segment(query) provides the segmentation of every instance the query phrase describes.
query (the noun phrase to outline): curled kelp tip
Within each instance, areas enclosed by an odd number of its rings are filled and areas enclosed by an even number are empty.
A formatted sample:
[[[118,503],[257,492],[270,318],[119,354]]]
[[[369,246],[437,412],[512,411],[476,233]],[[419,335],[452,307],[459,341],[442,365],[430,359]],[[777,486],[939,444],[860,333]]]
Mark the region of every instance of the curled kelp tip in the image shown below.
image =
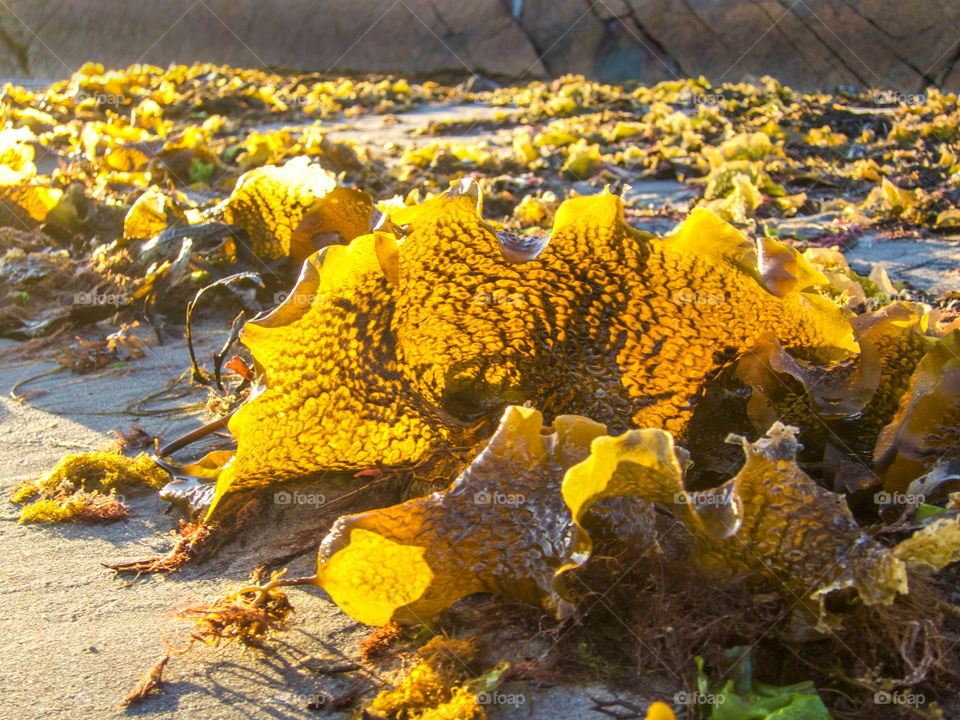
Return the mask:
[[[398,287],[400,283],[400,261],[397,234],[391,230],[383,230],[377,229],[373,231],[376,255],[384,274],[391,286]]]
[[[788,461],[795,460],[798,452],[801,447],[798,437],[800,430],[794,426],[786,425],[778,421],[771,425],[765,436],[752,443],[745,437],[735,434],[729,434],[726,439],[727,443],[742,446],[747,457],[752,453],[759,453],[769,458]]]
[[[574,562],[561,570],[567,570],[586,561],[592,549],[592,541],[582,522],[587,512],[603,499],[617,497],[636,497],[649,504],[656,503],[667,509],[690,527],[707,537],[723,539],[736,533],[740,525],[740,511],[735,494],[728,488],[706,491],[690,491],[685,487],[684,478],[690,455],[684,448],[675,446],[672,436],[663,430],[645,429],[629,431],[617,437],[602,436],[593,441],[589,457],[566,473],[562,488],[563,496],[578,526],[577,551]]]
[[[879,434],[874,451],[874,466],[886,490],[903,492],[910,483],[931,468],[938,461],[957,456],[957,442],[960,438],[960,338],[960,330],[955,330],[933,344],[917,365],[901,398],[895,415]]]
[[[829,365],[818,365],[800,360],[789,354],[771,332],[763,335],[752,349],[738,360],[734,375],[750,387],[751,393],[747,406],[747,413],[756,429],[763,430],[779,419],[797,422],[810,419],[802,414],[812,412],[826,421],[857,417],[872,399],[882,376],[881,360],[875,348],[869,343],[860,343],[861,353]],[[814,421],[804,430],[816,432],[822,426]]]
[[[392,507],[340,518],[322,543],[318,560],[317,581],[349,615],[369,624],[382,625],[392,620],[421,623],[465,595],[482,591],[508,594],[544,605],[563,618],[574,610],[553,586],[555,570],[567,563],[573,550],[571,517],[558,490],[564,469],[589,453],[589,442],[603,432],[603,426],[583,418],[564,417],[552,428],[544,428],[540,412],[513,406],[505,410],[496,432],[474,462],[445,490]]]
[[[661,239],[632,229],[624,220],[622,199],[609,192],[567,200],[557,211],[549,239],[534,254],[486,225],[480,213],[481,195],[476,181],[465,181],[417,205],[390,208],[381,227],[344,245],[331,245],[307,258],[293,292],[272,312],[245,324],[240,338],[254,356],[258,385],[229,423],[239,443],[234,459],[221,470],[208,516],[225,493],[322,471],[421,463],[447,443],[472,444],[480,440],[465,430],[512,404],[530,403],[553,414],[578,413],[617,426],[662,427],[682,437],[706,382],[733,359],[757,345],[762,334],[772,330],[785,352],[811,363],[834,363],[860,351],[843,310],[813,293],[793,291],[778,299],[762,283],[752,244],[740,233],[705,209],[694,213],[673,235]],[[583,350],[599,344],[621,349],[602,360]],[[504,242],[520,255],[531,256],[519,265],[504,257]]]
[[[331,245],[348,243],[355,238],[368,232],[373,214],[373,198],[365,192],[353,188],[343,187],[335,187],[315,200],[299,221],[289,240],[289,254],[294,260],[301,262],[318,250]]]
[[[477,215],[482,215],[483,209],[483,194],[479,182],[474,178],[466,177],[451,183],[451,187],[445,194],[452,198],[464,197],[472,201],[474,205]]]
[[[808,290],[826,286],[829,282],[824,274],[812,266],[810,262],[793,247],[761,234],[757,239],[757,265],[765,286],[775,295],[781,298],[792,292]]]

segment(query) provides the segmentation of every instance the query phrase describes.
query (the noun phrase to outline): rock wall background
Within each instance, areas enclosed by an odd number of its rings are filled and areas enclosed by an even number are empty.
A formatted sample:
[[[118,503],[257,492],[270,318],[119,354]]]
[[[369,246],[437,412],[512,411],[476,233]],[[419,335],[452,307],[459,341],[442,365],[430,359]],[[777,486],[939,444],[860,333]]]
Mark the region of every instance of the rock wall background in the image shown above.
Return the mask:
[[[116,67],[142,62],[161,65],[205,61],[243,66],[274,66],[322,71],[471,72],[520,80],[573,72],[608,81],[635,79],[650,83],[681,76],[705,75],[714,82],[771,74],[799,90],[849,84],[916,92],[931,84],[960,91],[960,3],[952,0],[437,0],[7,0],[0,4],[0,77],[43,80],[63,79],[88,60]]]

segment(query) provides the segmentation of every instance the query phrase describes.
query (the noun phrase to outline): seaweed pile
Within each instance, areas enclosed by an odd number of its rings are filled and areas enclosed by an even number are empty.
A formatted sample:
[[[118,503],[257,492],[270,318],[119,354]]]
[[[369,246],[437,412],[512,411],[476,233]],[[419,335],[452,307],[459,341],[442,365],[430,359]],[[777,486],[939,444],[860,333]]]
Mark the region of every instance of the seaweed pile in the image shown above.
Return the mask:
[[[960,558],[960,334],[954,297],[892,282],[881,269],[858,274],[842,255],[864,233],[951,234],[960,222],[960,109],[953,94],[891,99],[875,92],[799,95],[773,81],[712,87],[701,79],[642,87],[609,86],[574,78],[483,92],[392,78],[331,80],[202,66],[111,71],[89,65],[69,80],[37,93],[7,87],[1,103],[5,250],[0,266],[7,304],[0,331],[20,338],[139,321],[152,325],[158,339],[209,290],[245,310],[233,323],[243,348],[213,376],[194,364],[193,378],[220,397],[211,428],[228,427],[237,445],[183,465],[171,459],[186,443],[156,449],[158,463],[174,477],[160,494],[189,507],[189,521],[171,555],[114,569],[167,572],[202,559],[246,525],[255,499],[289,488],[350,489],[329,511],[314,578],[272,579],[195,610],[202,642],[253,637],[255,647],[281,626],[290,608],[282,586],[319,584],[344,611],[370,626],[438,628],[474,602],[492,604],[519,636],[531,605],[552,614],[560,648],[593,640],[572,669],[548,652],[539,664],[504,660],[475,619],[468,649],[462,638],[445,640],[473,658],[453,672],[425,645],[413,671],[366,707],[384,717],[482,717],[475,698],[511,679],[603,666],[605,679],[629,677],[653,658],[702,694],[725,693],[741,713],[806,708],[804,717],[913,712],[936,718],[957,678],[955,561]],[[160,484],[143,462],[104,453],[66,462],[47,479],[19,490],[24,520],[113,520],[124,516],[110,489]],[[485,121],[431,122],[409,143],[373,147],[327,138],[327,123],[369,112],[386,115],[439,101],[501,105],[505,111]],[[640,206],[627,186],[663,177],[688,183],[686,205]],[[816,219],[802,239],[778,232],[795,217]],[[359,503],[365,489],[387,487],[396,501]],[[612,618],[631,632],[634,648],[604,629]],[[763,657],[761,678],[743,669],[754,654]],[[61,164],[46,176],[36,169],[43,156]]]

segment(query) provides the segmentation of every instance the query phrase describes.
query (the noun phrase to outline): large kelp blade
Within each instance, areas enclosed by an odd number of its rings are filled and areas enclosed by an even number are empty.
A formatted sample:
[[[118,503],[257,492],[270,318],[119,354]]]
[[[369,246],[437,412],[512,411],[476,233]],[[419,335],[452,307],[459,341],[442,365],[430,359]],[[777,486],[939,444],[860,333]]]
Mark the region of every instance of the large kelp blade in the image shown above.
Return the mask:
[[[778,298],[762,285],[751,242],[705,210],[696,213],[672,236],[660,239],[634,230],[624,221],[622,200],[609,193],[570,199],[558,209],[549,243],[523,263],[505,258],[502,238],[481,217],[482,198],[476,182],[464,181],[444,194],[417,205],[395,209],[382,227],[345,245],[330,245],[307,261],[299,284],[281,306],[265,318],[247,324],[243,337],[257,362],[261,387],[229,424],[239,443],[236,460],[226,467],[216,497],[232,486],[261,485],[319,471],[417,463],[464,429],[493,418],[508,404],[532,403],[550,417],[578,413],[622,430],[633,424],[683,432],[709,380],[772,331],[788,351],[809,361],[832,363],[847,359],[859,350],[844,310],[815,294],[793,290]]]
[[[393,507],[340,518],[321,545],[317,581],[347,613],[367,624],[381,625],[391,620],[422,622],[467,594],[482,591],[508,594],[542,604],[563,616],[570,608],[553,587],[554,572],[569,561],[574,548],[571,516],[558,489],[565,469],[588,454],[590,441],[604,432],[603,426],[581,417],[559,417],[553,429],[544,430],[540,412],[518,407],[508,407],[496,432],[472,465],[446,490]]]
[[[298,282],[282,304],[265,317],[245,324],[241,338],[253,355],[259,375],[259,384],[228,424],[238,441],[236,455],[219,476],[213,508],[227,490],[275,483],[328,470],[364,469],[385,465],[413,464],[424,459],[445,435],[437,420],[416,404],[416,400],[398,372],[389,325],[393,309],[388,285],[376,258],[371,234],[355,239],[349,247],[331,246],[315,254],[304,265]]]
[[[787,349],[810,361],[832,363],[859,351],[846,312],[815,293],[792,291],[780,299],[766,290],[756,264],[757,250],[743,235],[705,210],[696,211],[671,237],[659,238],[635,230],[625,223],[621,198],[607,192],[595,196],[571,198],[558,209],[549,241],[522,263],[505,240],[483,222],[476,209],[478,194],[461,190],[394,213],[391,220],[410,229],[395,250],[399,278],[395,330],[407,375],[424,397],[452,413],[466,418],[528,399],[548,413],[576,413],[590,416],[618,430],[634,425],[662,427],[682,435],[705,386],[724,366],[754,345],[763,333],[772,330]]]
[[[916,367],[893,419],[880,433],[875,450],[875,467],[885,487],[888,491],[904,492],[910,483],[932,467],[937,460],[957,456],[960,437],[960,330],[955,330],[933,345]]]
[[[797,466],[795,430],[777,423],[763,439],[751,444],[740,437],[747,460],[735,478],[711,491],[694,493],[683,490],[681,470],[686,456],[675,451],[667,438],[652,431],[631,431],[616,438],[603,437],[594,441],[590,457],[567,472],[562,491],[575,517],[581,517],[594,502],[623,493],[634,493],[670,508],[684,522],[696,541],[696,555],[703,567],[736,575],[758,574],[798,599],[846,587],[855,587],[867,603],[889,603],[897,593],[907,591],[905,568],[889,552],[867,538],[846,507],[842,498],[820,487]]]

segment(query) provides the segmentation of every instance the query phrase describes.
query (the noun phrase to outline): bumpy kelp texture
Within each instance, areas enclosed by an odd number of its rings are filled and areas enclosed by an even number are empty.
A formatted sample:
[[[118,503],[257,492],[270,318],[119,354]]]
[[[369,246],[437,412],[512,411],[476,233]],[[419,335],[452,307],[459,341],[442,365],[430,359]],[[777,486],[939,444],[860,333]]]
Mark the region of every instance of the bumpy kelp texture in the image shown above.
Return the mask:
[[[591,440],[605,433],[604,426],[579,416],[558,416],[552,428],[544,428],[541,412],[514,406],[508,408],[491,440],[466,471],[448,489],[392,507],[339,518],[320,548],[317,581],[346,612],[366,623],[380,626],[392,620],[422,622],[467,594],[483,591],[510,594],[546,606],[562,617],[572,609],[553,584],[558,570],[572,564],[578,545],[572,517],[559,490],[565,471],[588,455]],[[638,512],[647,536],[653,539],[651,505]]]
[[[335,176],[314,164],[310,164],[307,157],[299,157],[282,166],[267,165],[250,171],[240,177],[231,196],[215,209],[213,217],[241,227],[248,231],[254,255],[266,259],[276,259],[290,256],[300,263],[325,244],[319,236],[332,236],[334,242],[348,241],[368,231],[373,202],[366,193],[348,188],[338,187]],[[315,237],[322,242],[315,246]]]
[[[836,623],[823,604],[830,593],[853,588],[865,604],[889,604],[908,591],[908,564],[938,569],[960,557],[960,539],[956,519],[943,520],[922,530],[890,549],[871,539],[854,519],[842,497],[817,485],[797,464],[796,429],[777,423],[754,444],[734,435],[730,440],[742,444],[746,462],[734,478],[710,492],[690,492],[683,482],[689,456],[664,430],[630,430],[614,438],[605,434],[603,427],[581,416],[559,416],[552,427],[543,428],[540,412],[509,406],[488,446],[448,489],[392,507],[340,518],[321,545],[316,580],[340,607],[362,622],[379,626],[391,621],[422,623],[463,596],[482,591],[507,594],[537,602],[562,618],[574,610],[566,598],[565,573],[587,561],[600,517],[587,518],[604,503],[630,498],[637,523],[629,540],[660,553],[653,515],[655,503],[671,512],[686,527],[692,557],[707,571],[735,577],[753,575],[811,612],[824,630]]]
[[[462,443],[466,427],[496,416],[506,405],[531,403],[549,417],[579,413],[620,432],[632,426],[664,428],[681,439],[705,387],[726,366],[771,333],[786,351],[806,361],[828,365],[852,357],[859,349],[845,311],[807,288],[803,271],[790,283],[791,264],[778,257],[766,267],[753,243],[707,210],[696,210],[674,234],[661,239],[632,229],[624,220],[621,199],[609,193],[567,200],[558,210],[550,237],[521,239],[495,230],[482,220],[479,186],[465,181],[441,196],[393,212],[374,233],[355,238],[348,246],[333,245],[310,257],[291,296],[266,318],[246,324],[243,335],[260,371],[260,388],[229,423],[238,441],[237,455],[218,478],[217,498],[229,489],[274,482],[323,470],[419,463],[454,438]],[[765,283],[764,276],[776,279],[777,296]]]
[[[875,450],[876,466],[886,489],[901,492],[905,491],[912,480],[931,468],[935,462],[956,457],[960,452],[958,445],[960,438],[960,339],[960,330],[955,330],[934,344],[928,353],[919,361],[900,402],[894,419],[880,432]]]
[[[320,550],[318,582],[346,612],[368,624],[382,625],[392,619],[423,622],[467,594],[482,591],[506,593],[544,605],[561,616],[571,609],[552,585],[557,570],[571,561],[575,548],[572,518],[559,489],[565,470],[588,455],[591,441],[605,432],[604,426],[579,416],[559,416],[551,428],[544,428],[540,412],[514,406],[506,410],[498,430],[472,464],[446,491],[415,499],[396,506],[340,518],[326,538]],[[646,533],[652,538],[652,517],[646,517]]]

